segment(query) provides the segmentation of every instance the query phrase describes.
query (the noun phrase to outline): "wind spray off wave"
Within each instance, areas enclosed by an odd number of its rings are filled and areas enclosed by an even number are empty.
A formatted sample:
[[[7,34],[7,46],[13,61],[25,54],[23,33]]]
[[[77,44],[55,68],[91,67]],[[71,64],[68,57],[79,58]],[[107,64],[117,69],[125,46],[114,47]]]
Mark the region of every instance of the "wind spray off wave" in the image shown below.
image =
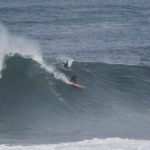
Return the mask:
[[[12,55],[16,54],[16,53],[25,57],[30,57],[35,61],[41,65],[41,67],[48,71],[49,73],[53,74],[56,79],[59,79],[66,83],[67,83],[68,79],[67,78],[64,74],[60,72],[53,66],[49,66],[44,62],[39,44],[35,41],[27,38],[16,35],[11,34],[6,27],[2,24],[0,24],[0,42],[1,40],[0,49],[0,70],[2,70],[4,65],[4,57],[7,55]]]

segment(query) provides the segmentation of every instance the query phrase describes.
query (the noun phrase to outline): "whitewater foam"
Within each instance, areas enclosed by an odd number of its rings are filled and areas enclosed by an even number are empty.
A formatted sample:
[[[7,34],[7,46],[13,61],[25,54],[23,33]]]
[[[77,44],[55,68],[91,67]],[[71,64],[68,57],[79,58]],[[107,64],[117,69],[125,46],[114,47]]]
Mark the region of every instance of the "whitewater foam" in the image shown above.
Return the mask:
[[[68,66],[71,67],[74,60],[74,59],[68,56],[64,55],[61,55],[63,56],[59,56],[58,59],[57,57],[58,61],[64,62],[68,62]]]
[[[63,82],[68,83],[69,81],[69,80],[66,76],[66,75],[59,71],[53,66],[49,66],[44,63],[45,62],[40,62],[42,68],[49,72],[50,73],[52,73],[56,79],[62,80]]]
[[[16,35],[12,35],[3,24],[0,24],[0,42],[1,40],[0,49],[0,70],[1,70],[3,66],[2,67],[4,57],[5,55],[17,53],[24,56],[31,56],[35,60],[39,62],[43,60],[42,59],[39,46],[38,43],[33,40],[29,39],[28,39],[25,37],[18,36]]]
[[[126,139],[114,138],[98,139],[97,138],[90,140],[86,140],[78,142],[63,143],[59,144],[51,144],[33,145],[26,146],[20,145],[0,145],[0,149],[5,150],[3,149],[12,150],[149,150],[150,146],[150,141],[144,140],[140,140]]]
[[[17,53],[25,57],[27,56],[30,57],[41,65],[42,69],[43,68],[50,73],[52,73],[56,79],[62,80],[63,82],[67,83],[68,81],[67,77],[62,73],[59,71],[53,66],[49,66],[44,62],[41,51],[39,44],[35,41],[27,38],[11,34],[6,27],[2,24],[0,24],[0,42],[1,40],[0,49],[0,69],[1,71],[4,66],[3,61],[4,61],[4,57],[7,55],[12,55]]]

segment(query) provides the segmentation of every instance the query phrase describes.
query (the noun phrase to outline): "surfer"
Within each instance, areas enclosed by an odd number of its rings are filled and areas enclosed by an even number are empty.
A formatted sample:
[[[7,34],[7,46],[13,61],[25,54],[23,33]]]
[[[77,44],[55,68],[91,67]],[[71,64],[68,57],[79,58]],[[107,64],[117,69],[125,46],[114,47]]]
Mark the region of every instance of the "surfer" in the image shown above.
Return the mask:
[[[69,69],[69,67],[68,60],[66,63],[62,63],[64,64],[64,68]]]
[[[71,82],[76,83],[77,77],[76,75],[73,75],[70,80]]]

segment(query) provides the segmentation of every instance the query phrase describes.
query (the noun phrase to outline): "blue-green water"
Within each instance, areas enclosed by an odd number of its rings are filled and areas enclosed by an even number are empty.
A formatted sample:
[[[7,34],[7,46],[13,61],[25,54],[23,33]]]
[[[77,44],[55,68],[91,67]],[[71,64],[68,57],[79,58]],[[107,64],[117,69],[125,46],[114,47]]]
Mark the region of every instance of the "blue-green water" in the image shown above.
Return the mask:
[[[86,1],[64,0],[60,1],[56,0],[35,1],[35,0],[28,1],[14,0],[12,1],[0,0],[0,40],[2,41],[0,45],[0,64],[4,66],[1,71],[0,88],[0,144],[9,143],[32,143],[52,143],[65,142],[95,138],[113,137],[143,139],[150,140],[150,130],[149,126],[150,122],[150,65],[150,2],[137,0],[129,1],[118,0],[114,1],[109,0],[103,1],[96,0],[90,1]],[[63,77],[68,79],[76,73],[78,82],[86,87],[84,90],[76,89],[66,84]],[[62,60],[71,58],[74,59],[71,69],[67,70],[62,67]],[[51,70],[52,66],[56,70]],[[44,62],[46,66],[42,67]],[[44,69],[50,66],[48,70]]]

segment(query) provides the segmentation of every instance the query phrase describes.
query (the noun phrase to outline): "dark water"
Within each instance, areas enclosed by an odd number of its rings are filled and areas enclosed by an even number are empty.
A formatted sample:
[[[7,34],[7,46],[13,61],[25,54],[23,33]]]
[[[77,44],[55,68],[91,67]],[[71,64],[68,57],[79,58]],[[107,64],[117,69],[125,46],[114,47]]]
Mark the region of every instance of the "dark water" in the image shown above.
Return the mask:
[[[12,1],[0,0],[0,22],[9,29],[13,35],[25,36],[35,40],[39,43],[43,59],[49,65],[53,65],[61,72],[70,78],[75,73],[78,77],[78,82],[87,88],[83,90],[76,89],[55,78],[53,75],[41,67],[42,66],[30,57],[26,57],[22,56],[30,44],[26,40],[26,44],[17,44],[14,36],[10,36],[6,33],[3,34],[0,26],[0,39],[10,39],[0,43],[0,59],[5,54],[7,55],[3,61],[4,67],[1,72],[2,76],[0,80],[0,143],[48,143],[87,139],[97,137],[117,137],[141,139],[150,139],[150,130],[149,126],[150,122],[150,60],[150,2],[147,0],[142,1],[138,0],[125,1],[121,0],[117,0],[113,1],[109,0],[102,1],[96,0],[91,1],[77,0],[64,0],[60,1],[54,0],[37,1],[33,0],[29,1],[15,0]],[[75,60],[70,70],[63,69],[58,59],[62,56],[69,57]],[[14,48],[22,50],[20,52]]]
[[[3,70],[0,82],[0,109],[1,119],[0,130],[2,137],[15,140],[22,140],[26,142],[56,142],[73,140],[96,137],[114,137],[137,138],[149,138],[150,109],[149,111],[150,104],[149,100],[150,94],[150,83],[149,79],[150,73],[150,68],[142,66],[110,65],[101,63],[82,63],[75,62],[72,68],[79,77],[77,81],[88,87],[84,90],[75,89],[59,80],[57,80],[50,74],[43,69],[35,62],[29,58],[24,58],[18,55],[17,55],[6,58],[6,69]],[[61,70],[69,76],[74,72],[70,71]]]
[[[149,0],[143,0],[145,1],[137,0],[126,1],[120,0],[115,1],[109,0],[103,1],[95,0],[91,1],[77,0],[64,0],[60,1],[56,0],[34,1],[36,0],[29,1],[15,0],[11,1],[9,0],[5,1],[1,0],[0,5],[0,14],[1,22],[7,26],[14,34],[23,35],[37,40],[41,44],[43,54],[46,58],[48,54],[50,58],[57,57],[61,55],[68,55],[79,61],[95,61],[109,63],[138,64],[149,64],[149,60],[150,56],[149,50],[150,30],[149,32],[150,22],[150,4]]]

